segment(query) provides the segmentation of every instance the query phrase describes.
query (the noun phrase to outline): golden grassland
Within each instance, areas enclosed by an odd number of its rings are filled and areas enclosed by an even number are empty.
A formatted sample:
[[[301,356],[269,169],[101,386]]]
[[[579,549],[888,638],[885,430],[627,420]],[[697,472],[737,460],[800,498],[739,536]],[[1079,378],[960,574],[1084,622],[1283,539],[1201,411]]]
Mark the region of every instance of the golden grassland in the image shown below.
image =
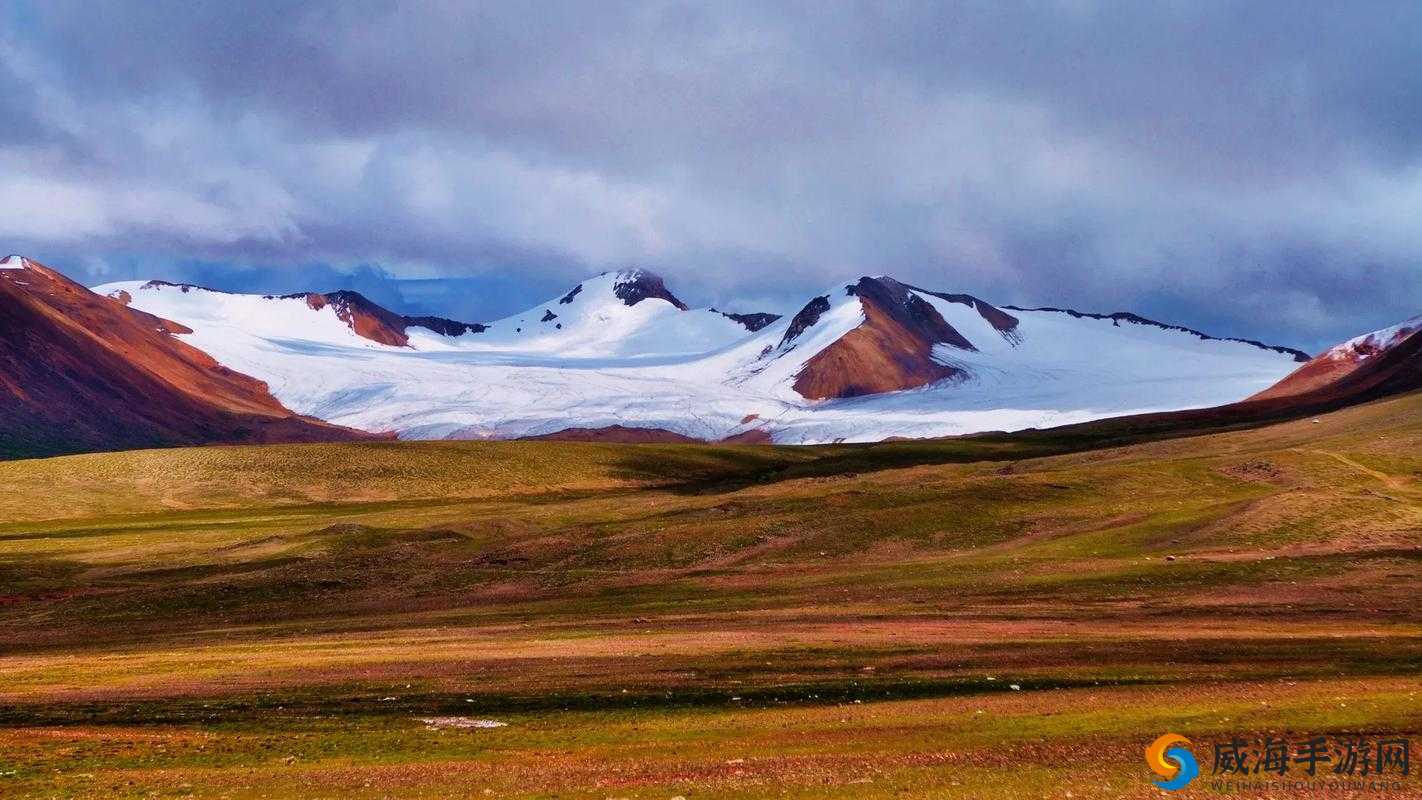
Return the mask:
[[[1190,736],[1207,774],[1209,742],[1231,737],[1422,735],[1422,448],[1422,396],[1407,396],[1274,427],[1094,449],[1090,431],[814,448],[500,442],[315,445],[146,451],[0,463],[0,797],[1068,797],[1159,797],[1140,752],[1166,730]],[[1422,795],[1417,768],[1393,797]],[[458,728],[459,718],[497,720],[503,728]],[[1176,796],[1213,796],[1205,780]]]

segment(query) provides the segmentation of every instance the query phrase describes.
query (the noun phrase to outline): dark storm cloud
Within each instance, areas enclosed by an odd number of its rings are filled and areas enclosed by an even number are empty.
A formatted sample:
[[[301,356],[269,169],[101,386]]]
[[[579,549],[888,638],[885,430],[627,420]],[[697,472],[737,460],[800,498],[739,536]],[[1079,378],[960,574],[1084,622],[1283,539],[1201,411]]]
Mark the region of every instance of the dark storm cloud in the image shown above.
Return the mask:
[[[1422,311],[1422,8],[1414,3],[1062,3],[385,3],[52,2],[15,4],[0,40],[0,191],[28,200],[0,222],[0,238],[97,277],[141,266],[176,272],[193,263],[259,266],[318,277],[311,263],[349,272],[369,263],[400,277],[464,276],[511,304],[590,272],[636,262],[663,270],[683,292],[706,303],[791,305],[801,294],[867,272],[1013,301],[1130,309],[1229,332],[1313,346]]]

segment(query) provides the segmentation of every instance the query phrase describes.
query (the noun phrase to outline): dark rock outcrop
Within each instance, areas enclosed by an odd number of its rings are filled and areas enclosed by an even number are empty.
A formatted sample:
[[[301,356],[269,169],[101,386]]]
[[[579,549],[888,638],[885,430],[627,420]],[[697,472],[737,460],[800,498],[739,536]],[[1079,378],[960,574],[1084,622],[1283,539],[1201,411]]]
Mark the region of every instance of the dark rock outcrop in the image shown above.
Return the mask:
[[[792,346],[798,338],[808,329],[817,323],[822,315],[831,309],[828,296],[818,296],[809,301],[792,319],[778,346],[782,350]]]
[[[488,330],[488,326],[477,323],[467,323],[434,316],[404,316],[407,327],[422,327],[444,336],[456,337],[468,333],[480,333]]]
[[[712,311],[720,314],[740,324],[750,332],[757,332],[779,320],[781,315],[760,312],[756,313],[735,313],[719,311],[713,308]]]
[[[688,310],[687,306],[672,294],[666,287],[662,277],[654,273],[640,269],[632,269],[618,274],[613,287],[614,294],[627,305],[632,306],[647,299],[660,299],[670,303],[680,310]]]

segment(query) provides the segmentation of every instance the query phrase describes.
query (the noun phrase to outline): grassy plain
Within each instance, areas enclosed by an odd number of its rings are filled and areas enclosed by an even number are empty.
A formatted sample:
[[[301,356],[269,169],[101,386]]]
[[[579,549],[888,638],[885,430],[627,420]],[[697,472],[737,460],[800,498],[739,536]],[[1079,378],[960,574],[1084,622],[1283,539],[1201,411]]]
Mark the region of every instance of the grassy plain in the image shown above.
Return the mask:
[[[1422,396],[1408,396],[1268,428],[1093,449],[1091,431],[815,448],[579,444],[555,442],[349,444],[150,451],[0,463],[0,797],[36,797],[1158,797],[1140,752],[1166,730],[1190,736],[1208,779],[1210,743],[1228,738],[1413,735],[1422,746]],[[1390,797],[1422,795],[1416,769]],[[1204,779],[1177,796],[1214,796]]]

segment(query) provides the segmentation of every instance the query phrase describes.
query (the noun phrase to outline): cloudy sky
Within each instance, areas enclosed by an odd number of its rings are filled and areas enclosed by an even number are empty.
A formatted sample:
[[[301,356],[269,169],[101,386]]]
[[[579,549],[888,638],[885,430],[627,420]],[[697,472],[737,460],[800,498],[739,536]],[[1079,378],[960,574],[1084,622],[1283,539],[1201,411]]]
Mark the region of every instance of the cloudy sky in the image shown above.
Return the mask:
[[[539,300],[596,271],[636,264],[658,270],[687,301],[745,310],[792,310],[810,292],[868,273],[1009,302],[1137,312],[1206,329],[1312,348],[1422,312],[1422,3],[1205,2],[695,3],[264,2],[0,0],[0,250],[24,252],[89,282],[153,275],[239,289],[329,289],[345,283],[406,309],[490,319]]]

